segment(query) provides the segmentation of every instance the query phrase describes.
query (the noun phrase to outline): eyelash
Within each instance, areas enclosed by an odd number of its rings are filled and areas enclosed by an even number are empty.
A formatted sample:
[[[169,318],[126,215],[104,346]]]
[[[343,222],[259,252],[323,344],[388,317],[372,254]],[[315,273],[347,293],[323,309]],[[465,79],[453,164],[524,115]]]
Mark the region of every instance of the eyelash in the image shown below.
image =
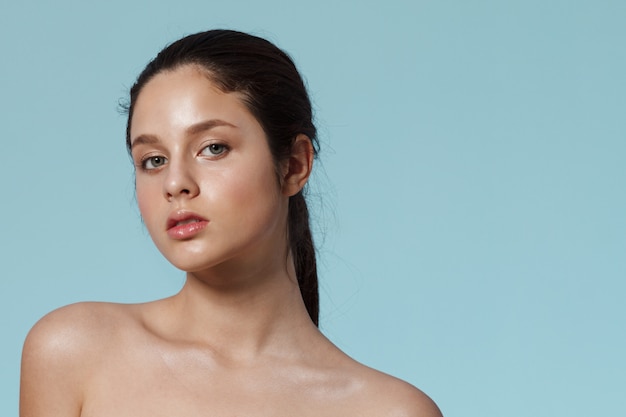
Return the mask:
[[[229,149],[226,145],[219,143],[213,143],[204,147],[200,152],[201,155],[205,155],[204,152],[208,148],[211,155],[216,157],[221,156],[229,150]],[[215,147],[219,147],[219,153],[214,153],[213,151]]]
[[[163,156],[157,155],[149,156],[144,158],[139,162],[138,167],[145,171],[152,171],[157,169],[167,163],[167,158]],[[225,153],[229,151],[228,146],[218,143],[212,143],[202,148],[199,155],[204,156],[208,156],[217,158],[222,157]],[[161,161],[156,167],[155,164],[157,160]],[[150,163],[154,166],[152,167],[146,166]],[[204,153],[205,150],[208,150],[209,154]],[[215,148],[219,148],[216,150]]]
[[[146,157],[140,161],[139,166],[142,170],[147,171],[151,171],[157,169],[163,165],[167,162],[167,158],[157,155],[156,156],[152,156]],[[150,168],[146,165],[150,162],[154,165],[154,161],[158,159],[162,160],[162,163],[157,166],[153,166],[154,167]]]

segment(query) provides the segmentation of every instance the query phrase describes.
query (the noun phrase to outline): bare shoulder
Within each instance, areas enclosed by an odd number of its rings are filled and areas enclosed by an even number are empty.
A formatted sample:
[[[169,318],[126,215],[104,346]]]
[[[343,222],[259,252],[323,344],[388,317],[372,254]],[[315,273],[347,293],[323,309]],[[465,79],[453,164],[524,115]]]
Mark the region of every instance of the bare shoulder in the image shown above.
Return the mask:
[[[58,363],[66,372],[74,367],[85,370],[85,365],[89,365],[90,361],[98,361],[109,348],[114,347],[127,329],[132,328],[136,329],[141,323],[138,305],[91,302],[84,302],[66,306],[53,311],[42,318],[32,328],[26,338],[23,349],[23,364],[27,364],[31,361],[39,362],[48,364],[47,369]]]
[[[386,390],[381,389],[380,393],[383,393],[387,399],[387,405],[391,411],[390,415],[401,417],[442,417],[440,410],[433,400],[423,392],[409,383],[387,375],[384,375]]]
[[[402,380],[359,364],[361,368],[359,372],[360,376],[364,382],[363,387],[362,395],[364,395],[363,402],[369,404],[368,409],[373,411],[372,415],[395,417],[442,417],[441,411],[432,399],[423,392],[414,386]]]
[[[67,354],[75,355],[88,348],[96,348],[103,345],[121,325],[130,324],[133,320],[133,307],[129,305],[106,303],[86,302],[69,305],[53,311],[38,321],[29,332],[24,345],[24,354],[33,354],[62,355]]]
[[[60,308],[46,315],[33,326],[25,341],[22,354],[20,397],[20,416],[34,416],[79,415],[84,385],[97,365],[102,361],[104,354],[115,340],[121,328],[133,321],[133,310],[131,306],[103,303],[79,303]]]

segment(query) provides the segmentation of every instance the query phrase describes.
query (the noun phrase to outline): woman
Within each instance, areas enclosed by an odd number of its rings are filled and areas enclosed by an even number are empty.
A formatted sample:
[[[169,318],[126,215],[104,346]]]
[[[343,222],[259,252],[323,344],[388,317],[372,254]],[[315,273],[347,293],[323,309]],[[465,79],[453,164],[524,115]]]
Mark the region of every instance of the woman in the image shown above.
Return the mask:
[[[188,36],[167,47],[146,67],[131,90],[127,129],[127,144],[136,168],[136,195],[143,221],[159,250],[175,266],[187,272],[183,290],[169,298],[139,305],[82,303],[64,307],[45,316],[28,334],[23,353],[20,410],[21,417],[90,416],[98,417],[179,416],[441,416],[433,401],[411,385],[357,363],[327,340],[317,329],[318,299],[315,259],[303,189],[310,175],[317,147],[310,102],[298,71],[286,54],[265,40],[235,31],[216,30]]]

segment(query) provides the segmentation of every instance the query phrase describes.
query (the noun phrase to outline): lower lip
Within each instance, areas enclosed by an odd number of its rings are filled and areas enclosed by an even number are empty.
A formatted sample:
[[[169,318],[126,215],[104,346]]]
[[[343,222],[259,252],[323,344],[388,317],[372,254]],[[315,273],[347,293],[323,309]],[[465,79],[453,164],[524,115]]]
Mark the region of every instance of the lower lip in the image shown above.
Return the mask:
[[[198,222],[188,223],[186,224],[175,226],[167,230],[169,237],[176,240],[183,240],[191,238],[197,234],[208,225],[208,221],[200,221]]]

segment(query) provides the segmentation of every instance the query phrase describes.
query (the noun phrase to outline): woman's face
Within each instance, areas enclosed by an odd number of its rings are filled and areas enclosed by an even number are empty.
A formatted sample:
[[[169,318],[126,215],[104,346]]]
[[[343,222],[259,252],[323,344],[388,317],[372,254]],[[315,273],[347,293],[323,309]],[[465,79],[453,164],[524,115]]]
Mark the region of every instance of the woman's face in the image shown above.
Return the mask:
[[[172,71],[160,72],[143,87],[135,104],[130,131],[132,155],[136,169],[136,193],[140,211],[146,226],[157,247],[168,260],[177,267],[188,272],[198,272],[219,266],[237,268],[257,262],[263,264],[281,257],[284,262],[287,246],[286,219],[289,198],[281,190],[265,134],[260,124],[247,109],[237,93],[226,93],[219,91],[201,70],[192,66],[185,66]]]

